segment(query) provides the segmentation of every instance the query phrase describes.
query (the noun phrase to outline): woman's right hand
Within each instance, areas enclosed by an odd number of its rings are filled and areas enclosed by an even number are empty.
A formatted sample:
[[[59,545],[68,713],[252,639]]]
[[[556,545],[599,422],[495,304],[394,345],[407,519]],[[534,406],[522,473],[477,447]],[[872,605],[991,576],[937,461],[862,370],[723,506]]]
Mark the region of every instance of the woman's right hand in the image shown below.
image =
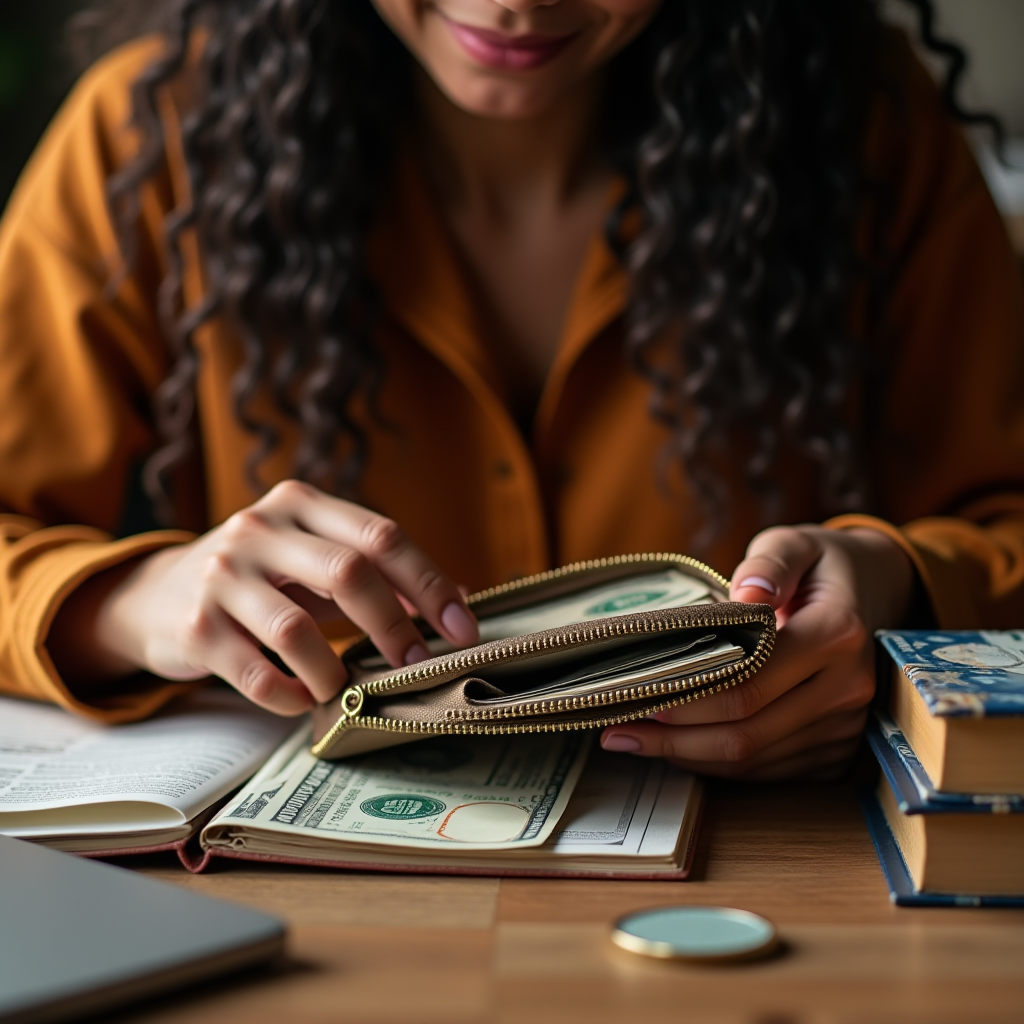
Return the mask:
[[[385,658],[396,668],[429,657],[422,637],[409,616],[416,610],[443,636],[460,648],[476,642],[479,630],[459,590],[389,519],[295,481],[285,481],[250,506],[189,544],[162,550],[105,580],[97,578],[68,598],[58,617],[53,653],[63,673],[63,662],[88,663],[88,676],[126,674],[142,669],[174,681],[220,676],[255,703],[283,715],[298,714],[339,694],[347,681],[346,671],[316,623],[342,615],[368,634]],[[276,667],[259,648],[271,649],[295,674],[294,679]],[[61,648],[61,638],[77,649],[73,660]]]

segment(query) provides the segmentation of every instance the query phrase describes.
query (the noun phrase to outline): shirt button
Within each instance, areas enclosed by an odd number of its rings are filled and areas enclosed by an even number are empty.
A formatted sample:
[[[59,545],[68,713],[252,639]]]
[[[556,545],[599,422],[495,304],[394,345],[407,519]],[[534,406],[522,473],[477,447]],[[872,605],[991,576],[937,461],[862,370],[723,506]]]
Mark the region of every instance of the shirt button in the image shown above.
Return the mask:
[[[493,466],[493,471],[495,476],[500,479],[508,479],[512,477],[514,473],[514,468],[508,460],[501,459],[496,461]]]

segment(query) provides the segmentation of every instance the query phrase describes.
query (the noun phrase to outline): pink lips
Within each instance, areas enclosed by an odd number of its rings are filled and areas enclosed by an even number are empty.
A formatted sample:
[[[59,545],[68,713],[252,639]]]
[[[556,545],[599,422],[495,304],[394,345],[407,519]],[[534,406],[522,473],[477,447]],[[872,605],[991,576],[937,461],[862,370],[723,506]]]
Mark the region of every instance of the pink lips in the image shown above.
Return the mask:
[[[575,38],[575,34],[560,36],[528,35],[514,36],[470,26],[446,19],[446,23],[454,36],[471,58],[488,67],[514,71],[530,70],[543,66],[556,58]]]

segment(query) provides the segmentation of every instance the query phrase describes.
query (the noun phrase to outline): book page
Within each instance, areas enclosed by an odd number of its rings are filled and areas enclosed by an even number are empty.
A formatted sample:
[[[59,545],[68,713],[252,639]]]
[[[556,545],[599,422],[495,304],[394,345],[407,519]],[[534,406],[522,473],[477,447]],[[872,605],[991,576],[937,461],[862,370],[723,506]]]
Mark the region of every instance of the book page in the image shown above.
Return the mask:
[[[149,721],[111,727],[76,717],[63,709],[0,697],[0,832],[25,838],[158,829],[184,823],[244,782],[295,727],[294,721],[280,718],[258,708],[228,690],[210,689],[175,702],[169,709]]]

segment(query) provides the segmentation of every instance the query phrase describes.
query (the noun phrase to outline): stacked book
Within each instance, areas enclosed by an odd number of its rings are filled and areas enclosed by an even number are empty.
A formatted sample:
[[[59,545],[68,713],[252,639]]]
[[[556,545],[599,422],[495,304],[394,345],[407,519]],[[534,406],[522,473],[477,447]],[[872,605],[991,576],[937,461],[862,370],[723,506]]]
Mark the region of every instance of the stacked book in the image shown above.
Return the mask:
[[[875,709],[867,738],[883,772],[875,792],[865,794],[864,810],[894,903],[901,905],[1024,905],[1024,630],[971,632],[885,631],[878,634],[880,646],[879,681],[891,676],[886,710]]]

